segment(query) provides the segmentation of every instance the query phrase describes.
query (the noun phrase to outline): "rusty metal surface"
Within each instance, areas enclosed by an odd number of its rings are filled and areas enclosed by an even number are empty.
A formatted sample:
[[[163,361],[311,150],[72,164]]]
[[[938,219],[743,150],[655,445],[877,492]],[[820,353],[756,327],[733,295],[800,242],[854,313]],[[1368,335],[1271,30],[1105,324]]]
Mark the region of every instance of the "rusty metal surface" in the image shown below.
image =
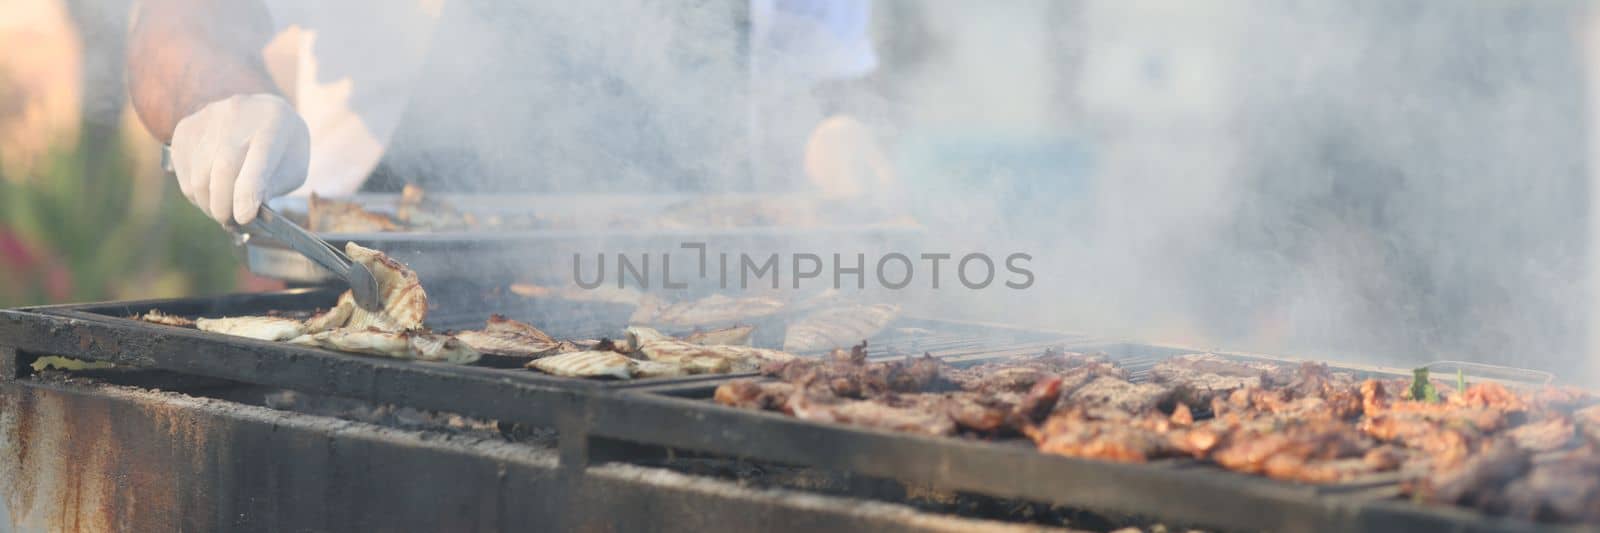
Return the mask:
[[[200,398],[92,383],[48,383],[20,380],[0,382],[0,506],[6,531],[686,531],[1006,531],[1038,529],[931,515],[902,506],[775,490],[749,490],[730,483],[630,465],[599,465],[573,472],[559,469],[555,451],[499,441],[394,429]]]

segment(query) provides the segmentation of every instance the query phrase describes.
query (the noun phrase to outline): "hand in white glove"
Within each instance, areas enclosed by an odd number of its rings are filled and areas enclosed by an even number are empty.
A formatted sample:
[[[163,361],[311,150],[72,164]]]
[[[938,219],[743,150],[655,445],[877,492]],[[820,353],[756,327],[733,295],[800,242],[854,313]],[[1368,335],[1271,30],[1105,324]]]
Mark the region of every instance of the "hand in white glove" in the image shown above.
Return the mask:
[[[182,191],[187,198],[212,218],[225,225],[231,221],[243,225],[254,219],[262,201],[293,191],[305,181],[308,166],[309,134],[306,124],[285,99],[271,94],[236,95],[213,102],[178,122],[171,141],[171,161]]]

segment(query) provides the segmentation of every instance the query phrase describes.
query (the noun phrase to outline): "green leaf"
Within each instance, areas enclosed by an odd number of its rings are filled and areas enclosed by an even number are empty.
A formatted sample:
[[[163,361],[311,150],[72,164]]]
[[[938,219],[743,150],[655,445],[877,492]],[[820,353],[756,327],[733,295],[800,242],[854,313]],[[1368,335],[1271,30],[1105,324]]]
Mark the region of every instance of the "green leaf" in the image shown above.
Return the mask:
[[[1457,394],[1463,394],[1467,388],[1467,384],[1464,375],[1464,371],[1458,367],[1457,374],[1457,379],[1456,383],[1457,389]]]
[[[1414,379],[1408,391],[1408,398],[1415,401],[1424,401],[1432,403],[1436,403],[1440,401],[1437,392],[1429,379],[1429,370],[1425,367],[1413,369]]]

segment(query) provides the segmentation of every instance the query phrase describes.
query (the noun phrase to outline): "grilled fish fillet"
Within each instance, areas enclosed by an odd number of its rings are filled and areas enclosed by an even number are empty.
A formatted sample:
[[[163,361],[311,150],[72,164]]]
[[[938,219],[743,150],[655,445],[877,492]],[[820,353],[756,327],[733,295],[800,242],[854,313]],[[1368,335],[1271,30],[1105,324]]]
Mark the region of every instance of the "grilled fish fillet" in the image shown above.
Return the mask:
[[[481,330],[456,332],[454,336],[478,351],[484,353],[512,357],[526,357],[533,358],[566,352],[579,351],[574,344],[557,341],[532,325],[505,318],[499,315],[491,315],[485,328]]]
[[[610,351],[581,351],[556,355],[530,361],[526,366],[553,375],[571,377],[612,377],[620,379],[630,379],[633,375],[633,360],[621,354]]]
[[[726,328],[695,332],[683,337],[684,342],[708,346],[723,345],[749,346],[754,326],[735,326]]]
[[[166,314],[154,309],[152,309],[145,314],[138,317],[138,319],[143,321],[160,324],[179,327],[195,327],[195,321],[183,317]]]
[[[316,333],[309,335],[310,340],[319,346],[335,350],[406,359],[410,358],[410,345],[408,337],[398,333],[385,332],[374,329],[342,329]],[[296,339],[297,344],[302,343]]]
[[[629,344],[637,355],[652,361],[674,363],[682,366],[685,371],[691,374],[706,374],[753,371],[768,363],[789,361],[795,357],[780,351],[744,346],[732,346],[724,345],[706,346],[671,338],[651,328],[639,327],[628,327],[627,332]]]
[[[296,344],[314,343],[318,346],[336,350],[404,359],[415,359],[465,364],[477,361],[482,356],[469,346],[450,336],[417,331],[389,332],[373,329],[341,329],[310,334],[290,341]]]
[[[718,293],[701,299],[673,304],[666,304],[648,297],[642,302],[630,318],[630,323],[653,325],[687,327],[732,323],[771,315],[783,309],[786,304],[783,300],[767,297],[752,297],[732,298]]]
[[[345,249],[347,255],[354,261],[366,266],[371,272],[376,280],[383,309],[378,312],[371,312],[354,305],[353,299],[348,305],[352,305],[351,315],[344,327],[358,329],[375,328],[386,331],[400,331],[421,328],[427,312],[427,297],[415,273],[404,265],[380,252],[347,242]],[[340,305],[346,304],[342,295]]]
[[[459,364],[468,364],[477,361],[482,355],[468,345],[453,337],[447,335],[431,334],[421,334],[414,332],[409,332],[410,347],[414,356],[419,359],[431,361],[443,361]]]
[[[323,312],[312,316],[305,323],[307,333],[316,333],[340,328],[347,324],[356,306],[351,293],[348,291],[341,296],[333,307]]]
[[[681,365],[674,363],[630,359],[630,363],[634,377],[641,378],[678,377],[688,375],[688,371]]]
[[[880,332],[898,316],[901,307],[890,304],[875,304],[830,308],[817,311],[807,315],[787,328],[783,347],[785,351],[798,352],[818,351],[855,344]]]
[[[669,336],[653,328],[641,326],[630,326],[625,329],[625,336],[627,340],[627,344],[631,350],[635,350],[643,344],[650,342],[676,340]]]
[[[306,333],[305,325],[298,321],[286,318],[259,316],[245,316],[243,317],[229,317],[213,319],[203,318],[195,320],[195,325],[199,330],[269,341],[283,341],[293,339]]]

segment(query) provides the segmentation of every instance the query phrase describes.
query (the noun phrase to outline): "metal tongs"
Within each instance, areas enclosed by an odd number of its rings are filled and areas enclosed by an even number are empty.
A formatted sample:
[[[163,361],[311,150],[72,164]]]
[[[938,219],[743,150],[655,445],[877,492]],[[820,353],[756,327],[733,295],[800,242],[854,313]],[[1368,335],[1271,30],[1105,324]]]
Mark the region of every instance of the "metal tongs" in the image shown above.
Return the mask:
[[[246,242],[254,235],[261,235],[283,243],[335,274],[349,285],[358,306],[369,311],[380,311],[383,306],[379,297],[375,278],[365,266],[354,262],[341,251],[280,215],[263,203],[259,208],[257,217],[242,228],[235,226],[230,219],[227,227],[239,236],[239,244]],[[170,146],[163,145],[161,152],[161,166],[166,173],[174,174]]]
[[[364,265],[354,262],[341,251],[315,235],[308,232],[263,204],[260,208],[255,219],[238,230],[246,241],[253,235],[260,235],[283,243],[336,275],[349,285],[357,305],[370,311],[379,311],[383,307],[379,297],[376,281],[373,275]]]

